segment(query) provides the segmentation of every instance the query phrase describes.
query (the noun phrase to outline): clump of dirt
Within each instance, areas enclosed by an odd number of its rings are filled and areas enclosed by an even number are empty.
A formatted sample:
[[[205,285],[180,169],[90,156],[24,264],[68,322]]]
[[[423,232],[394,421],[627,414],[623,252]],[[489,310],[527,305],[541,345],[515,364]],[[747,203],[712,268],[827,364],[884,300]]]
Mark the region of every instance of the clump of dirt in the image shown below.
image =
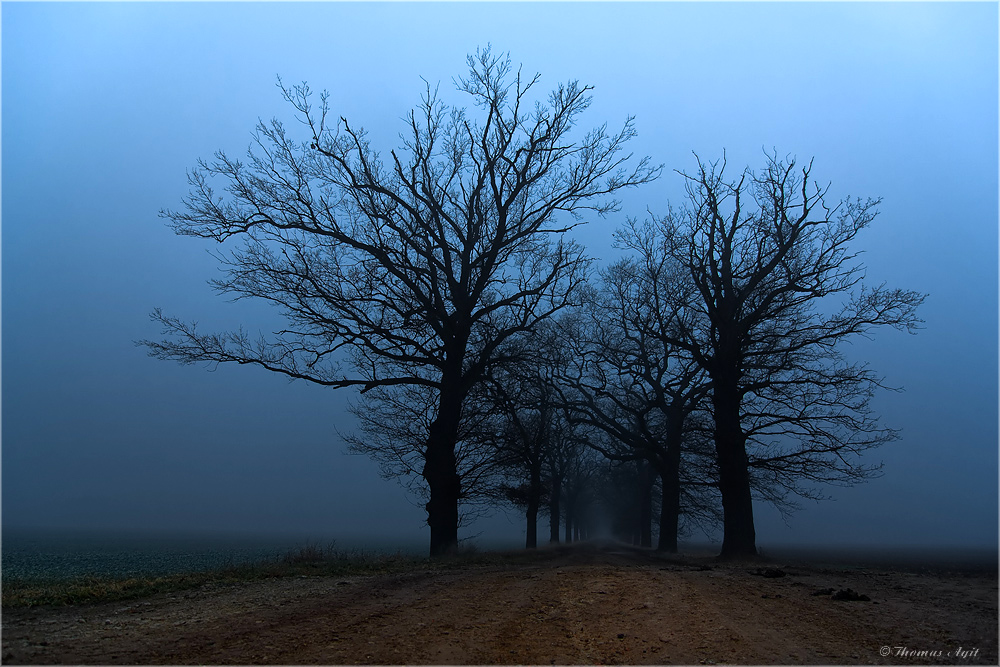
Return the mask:
[[[833,594],[831,599],[835,600],[850,601],[870,601],[871,597],[859,593],[850,588],[842,589]]]
[[[767,578],[780,578],[786,576],[786,572],[779,568],[769,567],[767,568],[759,568],[753,572],[755,574]]]

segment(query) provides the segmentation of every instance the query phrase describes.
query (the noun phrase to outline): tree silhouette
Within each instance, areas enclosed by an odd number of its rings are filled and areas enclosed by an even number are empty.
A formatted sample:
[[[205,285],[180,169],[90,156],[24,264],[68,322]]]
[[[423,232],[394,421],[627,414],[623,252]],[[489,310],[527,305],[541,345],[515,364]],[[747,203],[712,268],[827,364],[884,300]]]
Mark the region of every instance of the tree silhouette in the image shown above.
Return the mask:
[[[519,352],[520,362],[509,364],[493,373],[486,384],[488,393],[486,399],[496,417],[497,431],[495,460],[499,468],[507,470],[511,482],[509,499],[526,509],[527,527],[526,548],[537,547],[537,516],[543,500],[549,500],[550,541],[558,543],[558,532],[562,483],[581,443],[578,434],[566,417],[557,381],[562,369],[567,364],[558,329],[549,322],[539,326],[533,336],[523,336]]]
[[[916,292],[864,284],[865,268],[849,245],[876,217],[879,200],[844,199],[832,206],[826,204],[827,189],[811,181],[812,163],[802,167],[771,154],[761,172],[745,170],[737,181],[725,180],[725,162],[705,164],[699,160],[697,173],[686,177],[688,204],[648,223],[661,240],[666,254],[683,268],[696,296],[689,306],[696,312],[671,334],[669,342],[685,350],[710,378],[715,448],[724,515],[723,557],[756,554],[752,500],[753,489],[769,500],[782,503],[789,493],[809,495],[811,482],[851,484],[873,473],[877,467],[860,463],[861,453],[896,437],[896,431],[880,426],[870,407],[871,397],[884,383],[866,364],[846,361],[837,344],[886,326],[913,333],[920,322],[915,312],[925,296]]]
[[[559,416],[561,426],[551,445],[548,457],[545,462],[545,474],[549,484],[549,504],[548,509],[550,528],[549,539],[550,543],[558,543],[560,539],[560,518],[567,513],[564,498],[570,494],[571,476],[578,470],[581,457],[587,447],[585,434],[560,411]]]
[[[288,324],[283,330],[254,339],[244,331],[203,335],[193,324],[153,311],[167,339],[143,342],[154,357],[188,362],[253,364],[287,376],[337,388],[427,387],[434,396],[421,469],[429,494],[427,508],[432,556],[456,549],[461,481],[456,469],[456,450],[467,396],[489,371],[508,362],[504,345],[571,303],[588,267],[581,247],[563,237],[585,214],[604,215],[617,209],[614,192],[655,179],[659,171],[644,158],[631,166],[623,147],[636,134],[630,117],[617,133],[602,126],[581,134],[574,127],[590,103],[589,88],[574,81],[557,86],[543,103],[533,98],[539,75],[525,79],[509,60],[486,49],[468,58],[469,72],[456,86],[473,103],[474,111],[443,103],[432,86],[409,117],[402,147],[384,159],[372,148],[364,132],[342,119],[330,126],[328,94],[321,94],[318,109],[307,84],[281,88],[307,133],[297,142],[278,120],[259,124],[245,164],[220,152],[188,174],[192,188],[181,211],[164,211],[177,233],[240,245],[220,257],[226,276],[213,283],[220,293],[276,303]]]
[[[535,360],[526,359],[519,365],[510,364],[504,371],[490,378],[490,403],[496,408],[498,432],[496,437],[495,460],[511,481],[507,486],[509,500],[524,508],[526,520],[526,548],[535,548],[537,544],[537,519],[543,500],[547,499],[551,490],[543,478],[545,470],[565,434],[553,387],[541,356],[537,355]]]
[[[572,421],[600,431],[604,437],[592,439],[592,445],[613,462],[638,461],[641,496],[638,504],[641,546],[651,546],[650,491],[657,476],[661,481],[659,550],[676,552],[682,500],[682,450],[688,438],[688,417],[702,406],[709,389],[703,372],[685,351],[671,342],[672,331],[681,326],[676,319],[690,316],[682,275],[656,250],[653,236],[639,237],[635,226],[618,232],[620,246],[643,250],[635,257],[624,257],[603,271],[601,288],[593,290],[587,308],[560,319],[565,348],[571,351],[562,370],[562,399]],[[687,494],[686,498],[704,500],[703,494]],[[700,484],[709,483],[710,477],[698,480]],[[688,458],[694,453],[689,447]]]

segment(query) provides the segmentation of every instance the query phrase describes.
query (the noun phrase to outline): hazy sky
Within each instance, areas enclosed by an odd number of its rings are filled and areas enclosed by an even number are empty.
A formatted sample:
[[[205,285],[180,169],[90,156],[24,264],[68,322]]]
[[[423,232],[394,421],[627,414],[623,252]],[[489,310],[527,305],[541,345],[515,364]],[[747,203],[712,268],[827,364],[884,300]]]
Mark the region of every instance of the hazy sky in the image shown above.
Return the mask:
[[[641,216],[682,197],[682,184],[672,169],[692,169],[692,150],[711,160],[726,152],[730,166],[761,165],[764,148],[815,160],[813,176],[831,184],[831,196],[882,197],[881,216],[862,238],[870,281],[926,292],[925,329],[915,337],[889,330],[850,349],[906,392],[880,395],[875,404],[887,425],[904,429],[902,439],[881,449],[885,476],[856,488],[828,490],[835,500],[806,506],[785,525],[772,509],[757,507],[758,543],[996,544],[997,538],[998,9],[996,3],[556,4],[515,3],[101,4],[3,3],[2,12],[2,516],[4,526],[22,526],[290,531],[320,537],[397,532],[401,539],[425,539],[424,512],[395,482],[381,480],[370,460],[345,454],[335,429],[350,430],[344,394],[241,367],[207,369],[153,360],[132,341],[160,335],[147,315],[155,306],[210,330],[245,325],[252,331],[276,328],[274,312],[260,305],[226,303],[205,285],[217,273],[209,242],[174,236],[157,213],[178,206],[187,189],[184,171],[219,148],[240,156],[258,119],[294,117],[275,86],[276,76],[330,90],[333,112],[367,128],[377,146],[390,149],[427,81],[440,82],[445,98],[463,104],[451,80],[465,73],[465,55],[489,43],[542,77],[546,90],[570,78],[594,85],[594,103],[581,123],[617,125],[634,114],[639,134],[633,149],[668,167],[661,181],[628,195],[621,216],[592,222],[579,236],[595,255],[608,257],[611,233],[627,215]],[[524,529],[513,512],[464,531],[517,535]]]

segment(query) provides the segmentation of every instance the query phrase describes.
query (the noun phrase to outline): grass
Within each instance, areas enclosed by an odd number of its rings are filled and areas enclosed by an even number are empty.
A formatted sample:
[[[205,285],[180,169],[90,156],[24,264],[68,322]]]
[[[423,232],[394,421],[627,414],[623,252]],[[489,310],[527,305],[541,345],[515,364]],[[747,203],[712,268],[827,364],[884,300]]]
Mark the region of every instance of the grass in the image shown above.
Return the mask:
[[[255,563],[233,564],[210,570],[163,575],[116,577],[88,576],[65,579],[5,579],[2,583],[2,608],[48,605],[72,605],[126,600],[145,597],[156,594],[189,590],[209,584],[233,584],[271,578],[293,576],[337,576],[388,573],[417,567],[422,559],[398,554],[392,555],[336,550],[333,545],[326,547],[308,544],[274,559]]]
[[[338,576],[390,574],[418,570],[433,570],[474,565],[500,564],[517,556],[464,549],[454,557],[434,560],[410,555],[338,550],[332,545],[324,547],[314,544],[307,544],[274,559],[257,563],[233,564],[211,570],[166,575],[118,577],[87,576],[70,579],[5,579],[2,583],[2,608],[79,605],[136,599],[162,593],[170,593],[194,589],[208,585],[231,585],[264,579],[294,576]]]
[[[93,576],[81,577],[67,580],[51,579],[12,580],[4,579],[2,586],[2,608],[71,605],[134,599],[144,597],[158,593],[188,590],[212,581],[224,580],[230,577],[221,571],[147,577],[116,578]]]

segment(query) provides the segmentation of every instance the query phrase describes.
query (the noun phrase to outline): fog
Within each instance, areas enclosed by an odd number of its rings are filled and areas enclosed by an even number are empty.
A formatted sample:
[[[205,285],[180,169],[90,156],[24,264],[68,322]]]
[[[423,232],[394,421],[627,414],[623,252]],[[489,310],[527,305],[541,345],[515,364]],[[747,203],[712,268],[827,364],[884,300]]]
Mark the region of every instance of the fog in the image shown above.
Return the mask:
[[[853,488],[824,488],[830,500],[806,503],[787,520],[763,503],[756,507],[757,544],[996,546],[998,515],[998,272],[998,7],[990,3],[565,4],[391,4],[5,3],[2,8],[2,523],[7,527],[288,534],[337,539],[427,542],[423,501],[378,474],[376,463],[346,453],[340,434],[352,431],[347,392],[295,382],[250,367],[182,365],[152,359],[134,341],[160,335],[148,316],[154,307],[210,330],[272,331],[282,325],[273,310],[260,304],[221,300],[205,283],[219,273],[210,242],[174,236],[157,211],[180,207],[188,188],[184,172],[219,149],[242,156],[258,118],[295,121],[275,84],[277,76],[330,91],[332,112],[368,129],[374,145],[388,152],[429,80],[456,102],[452,80],[466,72],[465,56],[488,43],[541,77],[544,90],[571,78],[595,86],[583,126],[617,125],[634,114],[639,135],[630,148],[667,168],[657,183],[627,193],[620,214],[590,221],[576,236],[600,259],[612,259],[611,232],[629,216],[641,218],[683,198],[683,181],[672,169],[692,170],[695,153],[736,166],[762,166],[764,149],[814,160],[814,176],[831,187],[831,196],[882,197],[881,215],[860,240],[870,281],[925,292],[924,329],[914,336],[889,330],[851,346],[849,357],[866,361],[901,392],[882,392],[874,403],[885,424],[902,430],[901,438],[875,452],[885,475]],[[461,537],[518,543],[525,527],[512,507],[463,527]]]

